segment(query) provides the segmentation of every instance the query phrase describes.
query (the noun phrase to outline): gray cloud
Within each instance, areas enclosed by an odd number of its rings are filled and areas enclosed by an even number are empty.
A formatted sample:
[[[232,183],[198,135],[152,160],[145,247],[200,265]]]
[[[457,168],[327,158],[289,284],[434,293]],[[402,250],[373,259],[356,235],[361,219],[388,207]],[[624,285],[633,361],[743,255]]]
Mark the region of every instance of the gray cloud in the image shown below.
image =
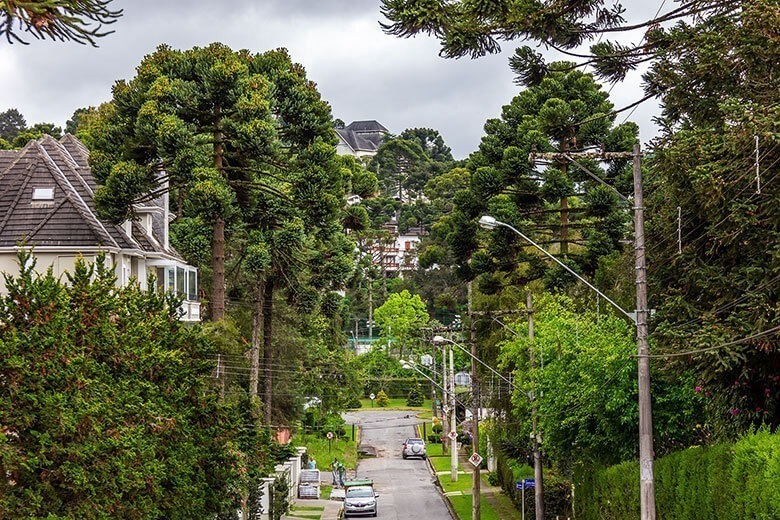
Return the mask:
[[[257,53],[279,47],[288,47],[294,60],[302,63],[337,117],[347,122],[359,119],[377,119],[396,134],[409,127],[429,127],[439,130],[456,157],[463,158],[477,148],[486,119],[499,116],[502,106],[518,93],[506,61],[516,46],[512,43],[504,44],[504,53],[479,59],[446,60],[438,57],[439,43],[431,38],[399,39],[382,33],[379,23],[379,0],[238,0],[227,3],[199,0],[114,0],[115,7],[124,9],[124,16],[110,27],[117,32],[100,40],[98,49],[68,43],[35,40],[29,46],[0,44],[0,111],[13,107],[20,110],[29,123],[52,122],[62,126],[76,108],[98,104],[111,99],[111,87],[117,79],[131,79],[140,60],[162,43],[183,49],[220,41],[236,49],[245,48]],[[637,77],[613,90],[613,102],[620,107],[642,97]],[[640,122],[643,140],[651,139],[654,128],[649,120],[659,109],[651,103],[636,110],[630,119]]]

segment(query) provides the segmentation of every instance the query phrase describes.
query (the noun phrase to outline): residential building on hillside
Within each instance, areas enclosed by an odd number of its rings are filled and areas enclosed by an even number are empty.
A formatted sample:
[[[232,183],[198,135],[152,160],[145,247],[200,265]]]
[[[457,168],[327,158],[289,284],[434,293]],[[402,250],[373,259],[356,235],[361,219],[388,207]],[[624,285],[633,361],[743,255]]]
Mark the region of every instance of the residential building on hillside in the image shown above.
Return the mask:
[[[417,248],[423,236],[427,235],[427,231],[422,228],[411,228],[403,233],[399,233],[397,225],[389,224],[382,227],[387,233],[386,238],[380,238],[370,241],[370,252],[374,265],[387,272],[397,272],[416,269],[417,265]]]
[[[384,126],[374,120],[366,121],[354,121],[343,128],[337,128],[336,131],[338,136],[337,153],[340,155],[352,155],[356,157],[370,157],[374,156],[381,145],[384,138],[389,132]]]
[[[37,271],[43,273],[51,266],[55,276],[61,277],[74,268],[77,258],[93,261],[101,251],[114,267],[118,286],[125,286],[135,280],[144,286],[150,274],[155,275],[157,287],[162,290],[175,293],[183,297],[182,320],[197,322],[200,318],[197,269],[189,264],[170,246],[168,228],[170,217],[167,193],[147,203],[133,206],[136,219],[117,225],[101,220],[97,215],[93,197],[97,185],[88,164],[89,150],[76,138],[69,134],[58,140],[48,135],[30,142],[21,150],[0,151],[0,273],[18,274],[18,252],[20,248],[32,249]],[[0,292],[6,293],[5,284],[0,282]]]

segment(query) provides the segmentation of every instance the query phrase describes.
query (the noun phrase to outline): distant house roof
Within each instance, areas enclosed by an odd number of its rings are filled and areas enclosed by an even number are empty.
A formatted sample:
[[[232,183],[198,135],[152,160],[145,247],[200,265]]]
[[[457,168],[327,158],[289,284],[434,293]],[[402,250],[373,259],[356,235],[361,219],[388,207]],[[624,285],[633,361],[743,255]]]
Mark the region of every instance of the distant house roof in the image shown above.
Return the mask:
[[[47,135],[36,141],[30,141],[22,150],[4,151],[0,154],[0,248],[13,248],[22,243],[30,246],[92,250],[103,248],[157,253],[168,257],[181,258],[173,249],[162,246],[165,242],[154,233],[148,234],[136,221],[129,227],[132,231],[129,235],[123,226],[101,220],[97,215],[93,196],[97,185],[88,165],[89,150],[76,138],[69,134],[59,140]]]
[[[369,120],[365,121],[355,121],[344,127],[336,130],[338,134],[347,145],[355,152],[364,152],[375,153],[382,143],[383,138],[389,132],[386,128],[375,120]]]

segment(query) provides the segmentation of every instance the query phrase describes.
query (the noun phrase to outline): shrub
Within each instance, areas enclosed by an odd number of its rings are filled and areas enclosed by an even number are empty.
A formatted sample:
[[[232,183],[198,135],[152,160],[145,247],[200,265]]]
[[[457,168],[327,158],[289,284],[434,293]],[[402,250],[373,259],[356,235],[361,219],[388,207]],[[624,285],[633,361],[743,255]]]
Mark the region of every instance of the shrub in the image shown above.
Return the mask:
[[[379,407],[387,407],[389,404],[389,399],[386,393],[382,390],[380,390],[376,396],[376,402]]]
[[[780,518],[780,486],[776,485],[780,477],[780,436],[764,430],[744,437],[735,443],[691,448],[662,457],[655,462],[655,492],[657,509],[664,511],[664,518],[672,520],[693,520],[715,518]],[[576,516],[583,519],[610,519],[638,517],[639,512],[638,462],[632,461],[596,471],[583,467],[576,474],[577,487]]]
[[[412,388],[409,392],[407,400],[405,405],[412,407],[419,407],[423,406],[424,400],[424,395],[420,392],[418,388]]]

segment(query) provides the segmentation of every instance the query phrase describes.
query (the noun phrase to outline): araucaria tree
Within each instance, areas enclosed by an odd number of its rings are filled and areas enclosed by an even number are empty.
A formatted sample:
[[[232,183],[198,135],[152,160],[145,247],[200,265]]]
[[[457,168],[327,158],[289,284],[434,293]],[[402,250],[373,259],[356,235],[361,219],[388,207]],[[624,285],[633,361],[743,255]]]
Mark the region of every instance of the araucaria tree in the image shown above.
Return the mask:
[[[23,252],[20,256],[21,274],[6,280],[9,293],[0,300],[0,510],[4,518],[158,518],[185,519],[212,516],[230,504],[234,512],[241,494],[234,491],[246,488],[247,459],[237,446],[242,423],[240,412],[219,401],[212,377],[214,351],[199,328],[188,327],[178,319],[179,302],[173,296],[142,290],[138,286],[116,289],[113,270],[100,257],[94,266],[80,262],[65,284],[49,273],[38,277],[33,259]]]
[[[513,225],[570,262],[579,270],[595,271],[599,258],[620,249],[619,241],[626,235],[627,211],[612,185],[626,186],[626,162],[614,160],[603,169],[597,161],[572,161],[562,157],[545,166],[534,165],[528,158],[532,151],[570,153],[597,146],[607,147],[611,151],[629,151],[637,138],[637,126],[631,122],[613,127],[615,116],[607,94],[590,75],[575,69],[574,64],[559,62],[551,65],[552,72],[537,85],[529,86],[504,107],[501,118],[489,120],[479,150],[469,158],[468,164],[472,172],[470,193],[459,195],[458,209],[471,220],[488,213]],[[514,269],[516,257],[532,266],[522,277],[527,280],[542,276],[546,270],[536,259],[536,253],[525,253],[522,249],[526,244],[511,232],[502,229],[494,234],[487,255],[480,253],[474,268],[485,271]],[[555,274],[547,273],[548,285],[561,285]]]
[[[112,0],[1,0],[0,5],[0,36],[4,35],[9,43],[17,42],[27,44],[20,32],[27,33],[38,39],[50,38],[54,40],[69,41],[96,46],[96,39],[110,34],[115,31],[102,31],[102,24],[113,24],[122,14],[122,10],[113,10],[110,6]]]

